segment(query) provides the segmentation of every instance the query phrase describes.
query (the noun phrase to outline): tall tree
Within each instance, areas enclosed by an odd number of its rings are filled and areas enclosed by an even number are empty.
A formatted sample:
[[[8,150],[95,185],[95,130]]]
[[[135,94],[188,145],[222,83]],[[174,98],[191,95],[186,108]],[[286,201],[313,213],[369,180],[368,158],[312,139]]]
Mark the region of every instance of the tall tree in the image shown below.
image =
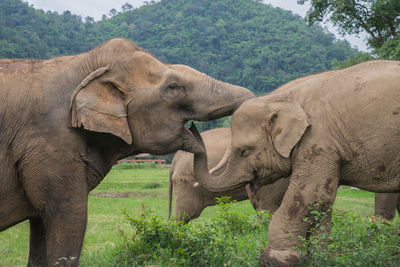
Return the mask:
[[[125,12],[133,10],[133,5],[127,2],[125,4],[121,6],[123,12]]]
[[[368,33],[367,43],[369,47],[373,49],[374,53],[384,58],[393,59],[400,59],[400,0],[298,0],[297,2],[300,4],[310,1],[311,7],[306,16],[306,20],[309,25],[326,20],[331,22],[338,27],[341,34],[358,34],[362,31]]]
[[[117,10],[114,8],[112,8],[109,12],[110,17],[113,17],[117,15]]]

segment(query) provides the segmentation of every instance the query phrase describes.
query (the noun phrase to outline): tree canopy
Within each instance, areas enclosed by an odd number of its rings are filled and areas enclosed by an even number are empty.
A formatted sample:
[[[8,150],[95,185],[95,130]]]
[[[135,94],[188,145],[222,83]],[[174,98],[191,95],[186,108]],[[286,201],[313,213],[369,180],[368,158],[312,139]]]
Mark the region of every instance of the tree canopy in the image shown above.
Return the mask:
[[[290,12],[277,8],[273,8],[258,1],[244,0],[165,0],[158,3],[147,5],[129,12],[121,13],[108,20],[100,21],[97,26],[103,32],[109,30],[111,36],[123,36],[133,40],[141,46],[149,50],[162,60],[171,63],[180,63],[189,65],[218,79],[244,86],[259,94],[263,94],[292,79],[312,73],[332,69],[332,59],[342,61],[353,56],[355,52],[346,41],[340,41],[319,26],[308,27],[301,17]]]
[[[309,25],[327,20],[331,21],[333,25],[337,26],[342,34],[359,34],[362,30],[368,34],[367,43],[376,55],[382,58],[391,59],[400,59],[400,0],[311,0],[311,7],[306,16],[306,20]],[[309,0],[298,0],[298,4],[303,4]]]

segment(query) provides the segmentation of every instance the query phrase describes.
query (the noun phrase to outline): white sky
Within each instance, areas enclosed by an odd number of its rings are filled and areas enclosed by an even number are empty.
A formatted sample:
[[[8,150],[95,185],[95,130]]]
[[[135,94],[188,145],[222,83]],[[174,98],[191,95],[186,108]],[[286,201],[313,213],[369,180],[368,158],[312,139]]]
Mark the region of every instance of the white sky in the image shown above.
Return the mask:
[[[74,14],[80,15],[84,18],[90,16],[96,20],[100,20],[103,14],[107,14],[114,7],[117,11],[121,11],[121,6],[127,2],[133,5],[134,8],[140,7],[146,1],[140,0],[24,0],[38,9],[56,11],[61,14],[67,10]],[[309,4],[302,5],[298,5],[296,0],[264,0],[264,3],[268,3],[276,7],[280,7],[287,10],[291,10],[292,12],[304,17],[309,8]],[[367,51],[365,38],[366,34],[361,34],[360,38],[353,35],[348,35],[343,38],[348,40],[352,46],[357,46],[359,50]],[[332,25],[328,24],[324,24],[330,32],[334,33],[338,38],[343,39]]]

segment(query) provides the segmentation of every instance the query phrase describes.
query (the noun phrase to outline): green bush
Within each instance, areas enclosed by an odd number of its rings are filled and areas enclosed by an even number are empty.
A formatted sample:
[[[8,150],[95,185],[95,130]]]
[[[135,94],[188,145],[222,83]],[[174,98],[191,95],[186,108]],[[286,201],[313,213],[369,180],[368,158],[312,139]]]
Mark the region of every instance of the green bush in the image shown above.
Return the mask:
[[[140,216],[133,216],[126,214],[127,219],[132,227],[133,233],[129,234],[124,231],[120,231],[121,237],[121,242],[118,247],[114,264],[125,266],[138,266],[163,263],[162,264],[166,266],[203,266],[207,265],[218,266],[222,265],[230,250],[225,241],[219,238],[213,229],[208,229],[207,226],[192,227],[191,224],[182,224],[184,222],[168,221],[160,217],[149,210],[145,210]]]
[[[122,169],[133,169],[133,164],[130,162],[120,162],[119,164],[119,168]]]
[[[311,236],[304,244],[301,249],[302,259],[301,266],[399,266],[400,260],[400,225],[389,221],[371,216],[367,218],[351,213],[333,212],[332,217],[332,228],[328,242],[324,231],[325,223],[320,223],[316,228],[318,234]],[[315,211],[314,216],[321,218],[326,218],[326,214]]]
[[[133,169],[133,164],[130,162],[120,162],[119,165],[120,169]],[[141,163],[135,163],[135,169],[145,169],[149,168],[149,166],[147,162]],[[151,168],[157,168],[157,164],[155,162],[151,162],[150,167]]]
[[[248,216],[239,211],[232,209],[232,205],[236,203],[236,201],[231,201],[230,197],[222,197],[217,199],[216,197],[218,210],[217,215],[211,218],[211,225],[216,228],[220,229],[224,235],[231,234],[229,235],[243,234],[251,229],[252,225],[250,221]]]
[[[144,208],[142,214],[136,216],[125,213],[126,218],[133,229],[119,230],[120,242],[115,247],[108,246],[103,254],[86,255],[81,260],[81,266],[145,266],[150,265],[173,266],[254,266],[257,262],[257,254],[266,244],[261,242],[256,249],[251,248],[251,254],[239,247],[238,238],[254,239],[254,234],[262,239],[261,232],[265,232],[267,225],[270,220],[270,215],[263,212],[258,213],[257,217],[252,217],[232,210],[232,202],[227,198],[220,198],[218,202],[219,212],[212,220],[210,224],[185,223],[163,219],[150,210]],[[249,242],[244,242],[246,246]],[[250,236],[245,237],[246,233]]]

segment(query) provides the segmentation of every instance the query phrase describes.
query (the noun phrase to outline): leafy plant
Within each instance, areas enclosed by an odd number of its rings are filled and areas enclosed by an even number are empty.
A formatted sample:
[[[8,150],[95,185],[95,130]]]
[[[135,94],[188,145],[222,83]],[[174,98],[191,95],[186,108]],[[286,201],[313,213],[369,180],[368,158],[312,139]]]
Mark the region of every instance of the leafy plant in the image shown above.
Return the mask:
[[[364,218],[353,213],[342,213],[333,211],[332,220],[332,230],[328,242],[325,231],[317,232],[306,241],[301,249],[302,259],[301,266],[398,266],[400,259],[400,225],[383,219],[378,219],[374,217]],[[313,214],[319,218],[326,217],[325,213],[318,213],[317,211]]]
[[[120,243],[113,247],[108,247],[103,255],[96,254],[86,257],[81,261],[81,265],[124,266],[162,265],[167,266],[254,266],[257,262],[257,253],[265,244],[261,242],[256,248],[248,248],[248,242],[238,242],[238,238],[254,239],[254,235],[259,235],[261,239],[266,238],[258,233],[265,231],[271,217],[264,212],[260,212],[255,216],[251,217],[239,212],[233,212],[232,207],[233,202],[227,197],[218,199],[218,214],[211,219],[211,223],[199,224],[192,223],[186,224],[182,222],[166,220],[143,206],[142,213],[136,216],[123,212],[132,229],[119,229]],[[223,221],[230,219],[230,223]],[[247,246],[248,250],[242,246]]]
[[[228,234],[242,234],[250,230],[250,224],[249,217],[242,213],[238,211],[232,209],[232,205],[234,205],[237,201],[231,201],[231,197],[223,196],[225,197],[216,198],[217,202],[218,212],[216,216],[211,219],[212,225],[219,228],[223,233]]]
[[[334,59],[332,62],[334,70],[335,69],[343,69],[360,63],[373,60],[376,60],[377,58],[373,56],[369,53],[363,52],[358,52],[354,57],[341,62],[338,61]]]
[[[143,265],[158,262],[162,262],[166,265],[174,265],[197,266],[212,265],[216,266],[224,263],[224,259],[229,252],[229,246],[226,246],[225,240],[219,239],[213,229],[209,229],[205,226],[191,227],[191,225],[175,221],[168,221],[161,218],[148,209],[144,209],[143,213],[138,216],[133,216],[125,213],[127,219],[131,225],[133,230],[130,234],[120,229],[121,240],[116,257],[116,263],[120,264],[135,265]]]

